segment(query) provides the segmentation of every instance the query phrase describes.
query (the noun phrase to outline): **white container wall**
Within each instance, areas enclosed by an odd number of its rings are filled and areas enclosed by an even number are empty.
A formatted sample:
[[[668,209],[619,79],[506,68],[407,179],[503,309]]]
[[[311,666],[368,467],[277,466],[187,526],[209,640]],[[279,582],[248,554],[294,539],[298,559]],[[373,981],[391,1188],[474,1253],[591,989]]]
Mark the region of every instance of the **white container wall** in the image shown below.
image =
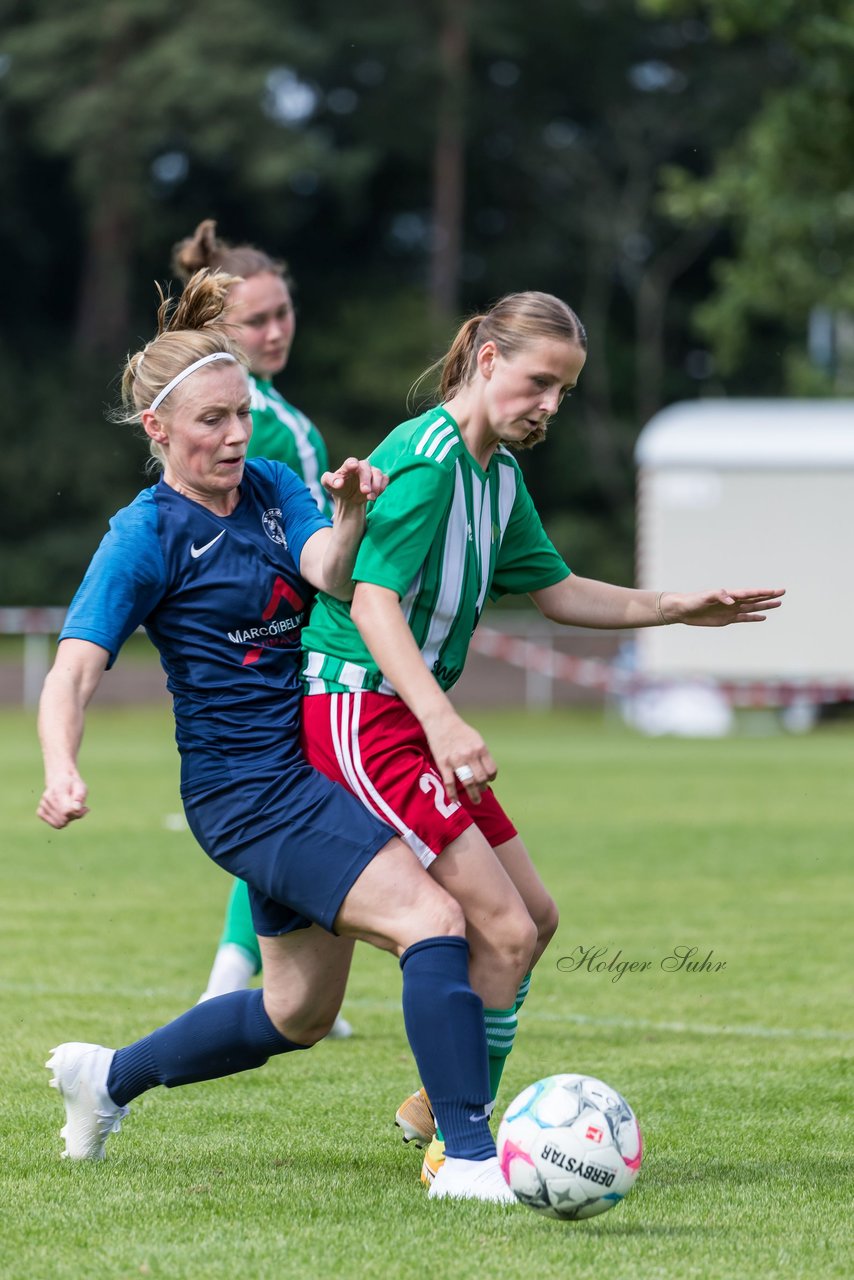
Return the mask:
[[[648,588],[687,590],[704,587],[787,587],[786,603],[763,623],[711,630],[681,627],[647,629],[637,632],[639,670],[660,677],[710,676],[725,679],[811,679],[826,682],[854,680],[854,400],[723,400],[675,404],[655,416],[640,434],[636,448],[638,482],[637,585]]]

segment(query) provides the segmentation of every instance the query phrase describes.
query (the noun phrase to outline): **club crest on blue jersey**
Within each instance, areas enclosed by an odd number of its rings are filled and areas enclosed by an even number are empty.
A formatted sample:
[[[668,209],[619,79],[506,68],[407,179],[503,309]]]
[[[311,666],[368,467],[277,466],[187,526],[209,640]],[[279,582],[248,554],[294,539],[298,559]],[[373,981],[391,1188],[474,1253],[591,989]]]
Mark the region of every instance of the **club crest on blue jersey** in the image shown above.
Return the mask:
[[[280,508],[270,508],[263,513],[262,520],[264,531],[273,542],[287,549],[287,542],[281,522],[282,512]]]

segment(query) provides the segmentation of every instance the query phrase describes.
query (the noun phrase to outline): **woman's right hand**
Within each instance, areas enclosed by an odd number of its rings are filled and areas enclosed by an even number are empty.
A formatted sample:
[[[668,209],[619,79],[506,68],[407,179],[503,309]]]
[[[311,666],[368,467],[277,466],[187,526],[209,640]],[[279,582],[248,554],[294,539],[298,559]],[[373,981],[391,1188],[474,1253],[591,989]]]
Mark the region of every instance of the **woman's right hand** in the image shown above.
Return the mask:
[[[108,650],[89,641],[75,638],[60,639],[54,664],[46,676],[39,705],[38,728],[44,762],[45,787],[36,812],[38,817],[59,830],[87,813],[87,787],[77,769],[78,753],[83,735],[85,710],[103,675],[110,655]]]
[[[62,829],[71,821],[84,817],[89,811],[86,801],[88,790],[80,775],[75,771],[69,771],[66,775],[51,780],[46,784],[36,812],[38,817],[56,829]]]
[[[436,719],[424,718],[422,724],[432,753],[447,793],[452,800],[457,801],[459,788],[463,786],[474,804],[479,803],[483,790],[496,778],[497,766],[481,735],[448,707]]]

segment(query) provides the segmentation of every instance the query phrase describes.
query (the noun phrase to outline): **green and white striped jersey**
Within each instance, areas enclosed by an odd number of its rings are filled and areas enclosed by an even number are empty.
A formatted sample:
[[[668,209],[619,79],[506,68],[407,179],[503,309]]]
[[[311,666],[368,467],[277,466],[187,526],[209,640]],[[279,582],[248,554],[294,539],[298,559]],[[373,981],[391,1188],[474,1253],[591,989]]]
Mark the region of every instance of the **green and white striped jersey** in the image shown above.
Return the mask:
[[[463,671],[471,636],[488,598],[540,590],[562,580],[571,572],[546,535],[512,454],[500,447],[484,471],[466,449],[454,419],[440,407],[398,426],[372,453],[371,461],[390,476],[388,487],[369,509],[365,534],[356,562],[353,578],[394,590],[426,663],[444,690],[453,686]],[[304,655],[303,678],[307,694],[363,689],[394,694],[374,662],[350,617],[349,605],[321,593],[303,635]]]
[[[301,478],[309,489],[319,509],[326,515],[331,516],[333,504],[329,496],[320,484],[320,477],[328,468],[328,454],[324,440],[315,425],[301,412],[284,399],[271,383],[249,375],[253,431],[247,451],[247,457],[262,457],[285,463]]]

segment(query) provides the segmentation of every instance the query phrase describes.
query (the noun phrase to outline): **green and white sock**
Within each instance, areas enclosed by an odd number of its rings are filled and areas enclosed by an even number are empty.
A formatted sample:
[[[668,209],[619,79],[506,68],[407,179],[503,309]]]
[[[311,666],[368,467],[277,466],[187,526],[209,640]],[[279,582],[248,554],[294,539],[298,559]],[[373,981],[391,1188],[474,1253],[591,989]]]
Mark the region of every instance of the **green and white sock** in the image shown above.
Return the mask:
[[[492,1098],[496,1098],[501,1078],[507,1058],[512,1049],[517,1029],[516,1005],[503,1009],[484,1009],[484,1016],[487,1038],[490,1086]]]
[[[247,988],[257,971],[255,958],[240,946],[233,943],[226,943],[219,946],[215,956],[205,992],[200,998],[199,1003],[218,996]]]
[[[224,926],[219,945],[232,944],[239,947],[255,960],[253,974],[260,972],[262,965],[260,949],[253,923],[249,901],[248,887],[244,881],[235,879],[226,910]]]
[[[528,972],[523,979],[517,992],[515,1007],[516,1012],[518,1013],[529,991],[531,983],[532,973]]]
[[[493,1100],[496,1097],[506,1061],[513,1047],[518,1025],[517,1015],[530,989],[531,973],[529,972],[523,979],[518,989],[514,1005],[505,1010],[491,1009],[484,1011],[489,1059],[490,1084]]]
[[[484,1009],[484,1016],[487,1039],[490,1088],[493,1101],[497,1096],[498,1090],[506,1061],[513,1047],[518,1025],[517,1015],[530,989],[531,973],[529,972],[519,986],[514,1005],[506,1009]],[[442,1134],[437,1128],[436,1138],[442,1140]]]
[[[247,885],[240,880],[235,879],[227,906],[223,930],[205,991],[200,999],[199,1003],[216,996],[247,988],[253,978],[262,968],[260,948],[253,924]]]

